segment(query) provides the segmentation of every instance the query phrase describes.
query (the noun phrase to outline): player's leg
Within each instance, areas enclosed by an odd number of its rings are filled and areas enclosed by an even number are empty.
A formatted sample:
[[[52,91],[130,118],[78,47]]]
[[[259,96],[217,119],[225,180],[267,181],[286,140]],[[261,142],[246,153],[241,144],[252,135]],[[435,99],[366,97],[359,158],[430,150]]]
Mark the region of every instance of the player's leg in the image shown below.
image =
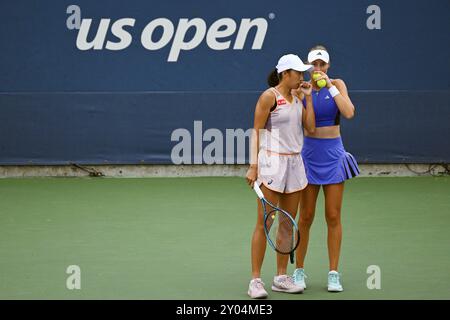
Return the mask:
[[[272,286],[272,290],[274,291],[292,293],[299,293],[303,292],[303,287],[300,287],[295,284],[292,277],[287,275],[287,266],[290,255],[277,253],[277,276],[275,276]],[[300,196],[300,191],[291,193],[280,195],[279,207],[291,214],[295,220],[295,218],[298,208],[298,204]],[[277,237],[282,238],[277,241],[282,241],[282,239],[292,239],[292,224],[287,228],[283,228],[283,226],[280,222],[280,226]]]
[[[340,253],[342,238],[341,211],[344,188],[344,183],[337,184],[332,184],[324,186],[325,204],[325,214],[328,230],[328,244],[329,264],[330,272],[328,278],[328,287],[329,291],[342,291],[342,287],[339,278],[339,274],[337,273]]]
[[[257,222],[253,233],[251,249],[252,267],[252,278],[260,278],[260,273],[263,261],[267,243],[266,236],[264,230],[264,212],[261,203],[258,198],[257,203]],[[274,191],[266,188],[262,183],[260,187],[265,197],[270,203],[277,204],[279,200],[279,193]]]
[[[264,284],[261,279],[261,270],[264,258],[267,242],[264,230],[264,213],[262,205],[259,199],[257,201],[257,222],[253,234],[251,248],[252,275],[252,279],[249,285],[248,294],[251,298],[263,298],[267,297],[267,293],[264,288]],[[279,200],[279,193],[278,193],[267,188],[262,184],[260,187],[266,199],[272,203],[276,204]]]
[[[299,220],[300,240],[299,246],[297,247],[296,254],[296,268],[304,268],[304,263],[307,251],[308,244],[309,240],[309,235],[310,229],[314,219],[317,199],[320,188],[320,185],[315,185],[309,184],[305,189],[301,191],[300,200]]]
[[[300,215],[298,224],[300,233],[300,242],[295,253],[296,255],[296,268],[293,275],[294,283],[298,286],[306,290],[306,275],[304,269],[304,263],[307,251],[309,240],[309,233],[315,214],[316,203],[320,187],[319,185],[314,185],[310,184],[302,191],[300,196],[299,215]]]
[[[300,195],[300,191],[296,192],[280,195],[279,206],[282,209],[288,212],[295,219],[297,214],[298,206]],[[286,275],[287,270],[287,266],[289,258],[289,255],[277,253],[277,275]],[[291,239],[292,235],[292,229],[290,224],[280,223],[278,234],[279,240],[277,241],[283,241],[283,239]]]

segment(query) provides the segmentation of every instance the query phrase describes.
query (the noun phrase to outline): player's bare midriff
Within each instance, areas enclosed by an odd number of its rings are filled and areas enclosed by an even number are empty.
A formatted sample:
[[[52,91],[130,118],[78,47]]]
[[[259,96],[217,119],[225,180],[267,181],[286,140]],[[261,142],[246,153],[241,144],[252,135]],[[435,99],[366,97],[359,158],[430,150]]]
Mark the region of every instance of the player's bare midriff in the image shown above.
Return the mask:
[[[320,127],[316,128],[314,133],[312,134],[308,133],[305,129],[304,131],[304,135],[308,137],[319,138],[325,139],[326,138],[336,138],[340,137],[340,126],[338,125],[333,125],[335,126],[330,126]]]

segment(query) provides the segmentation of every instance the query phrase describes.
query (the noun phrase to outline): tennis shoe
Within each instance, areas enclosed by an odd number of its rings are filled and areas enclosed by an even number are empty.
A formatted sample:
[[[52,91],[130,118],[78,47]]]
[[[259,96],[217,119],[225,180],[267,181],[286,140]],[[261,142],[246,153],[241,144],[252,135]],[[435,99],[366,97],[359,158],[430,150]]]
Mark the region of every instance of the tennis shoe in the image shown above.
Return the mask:
[[[303,268],[296,268],[293,275],[294,282],[297,286],[301,287],[304,289],[306,289],[306,285],[305,278],[307,278]]]
[[[264,288],[264,284],[260,278],[256,278],[251,280],[249,285],[248,294],[251,298],[256,299],[266,298],[268,295],[267,291]]]
[[[336,271],[333,270],[328,273],[328,291],[331,292],[342,292],[343,290],[343,288],[340,282],[340,274]]]
[[[275,276],[273,281],[272,288],[273,291],[291,293],[302,293],[304,289],[303,287],[299,286],[298,286],[294,283],[294,279],[290,276],[285,275],[281,275],[279,276]]]

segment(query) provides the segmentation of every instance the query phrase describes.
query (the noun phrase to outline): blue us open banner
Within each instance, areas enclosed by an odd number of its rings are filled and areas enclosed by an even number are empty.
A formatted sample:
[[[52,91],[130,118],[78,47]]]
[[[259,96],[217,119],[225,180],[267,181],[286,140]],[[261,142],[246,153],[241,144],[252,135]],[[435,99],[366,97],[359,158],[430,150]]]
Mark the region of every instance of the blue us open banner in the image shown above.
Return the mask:
[[[450,4],[448,0],[416,1],[338,1],[221,1],[152,1],[138,0],[127,2],[117,0],[79,1],[18,1],[0,2],[0,164],[65,164],[71,162],[91,164],[188,163],[247,163],[248,129],[252,127],[254,107],[259,94],[267,87],[266,78],[282,54],[295,53],[305,60],[309,49],[318,43],[328,47],[331,58],[330,77],[344,79],[356,108],[356,117],[350,121],[342,121],[341,129],[346,148],[362,163],[430,163],[450,161],[449,42],[448,27]]]

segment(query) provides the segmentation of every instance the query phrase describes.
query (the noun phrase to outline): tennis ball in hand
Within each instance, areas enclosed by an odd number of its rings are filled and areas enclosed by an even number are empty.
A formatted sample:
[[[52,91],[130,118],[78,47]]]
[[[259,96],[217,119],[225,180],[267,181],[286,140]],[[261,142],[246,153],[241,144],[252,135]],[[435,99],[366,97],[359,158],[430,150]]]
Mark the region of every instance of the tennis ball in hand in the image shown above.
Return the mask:
[[[322,80],[317,81],[317,84],[319,88],[321,88],[325,87],[327,83],[325,79],[320,79]]]
[[[327,84],[325,79],[322,79],[316,82],[319,88],[322,88],[326,86],[326,84]],[[313,73],[313,80],[319,79],[317,78],[321,77],[321,74],[320,73]]]
[[[313,73],[313,77],[312,75],[313,79],[313,80],[317,80],[321,75],[320,73]]]

